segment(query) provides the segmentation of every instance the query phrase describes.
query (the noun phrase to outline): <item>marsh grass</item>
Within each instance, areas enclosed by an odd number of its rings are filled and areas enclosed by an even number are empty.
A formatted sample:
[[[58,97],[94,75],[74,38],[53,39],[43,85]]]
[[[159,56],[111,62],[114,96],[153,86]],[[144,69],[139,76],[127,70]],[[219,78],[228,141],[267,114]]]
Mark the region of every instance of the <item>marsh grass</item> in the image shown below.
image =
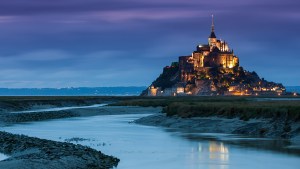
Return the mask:
[[[170,116],[176,115],[183,118],[196,117],[205,117],[214,116],[230,118],[239,118],[242,120],[247,120],[255,118],[284,118],[289,120],[300,121],[300,101],[293,100],[285,101],[257,101],[257,97],[245,97],[223,96],[209,97],[211,96],[172,97],[146,97],[130,96],[132,97],[98,96],[44,96],[42,97],[0,97],[0,111],[5,109],[22,110],[32,106],[34,104],[49,104],[57,106],[78,105],[86,105],[107,102],[113,102],[110,106],[128,106],[163,107],[163,112]]]
[[[160,106],[163,107],[163,112],[167,114],[167,116],[172,116],[176,115],[183,118],[198,117],[204,117],[215,116],[229,118],[238,118],[246,121],[250,119],[257,118],[273,118],[275,119],[284,118],[288,120],[300,121],[300,101],[295,100],[283,101],[258,101],[253,98],[249,97],[144,97],[144,98],[125,100],[118,102],[112,105],[127,106],[142,106],[147,107],[149,106],[156,107]]]
[[[247,120],[255,118],[284,118],[289,120],[300,121],[300,101],[282,101],[262,102],[252,101],[250,102],[211,102],[207,103],[201,102],[191,104],[187,104],[180,102],[176,102],[172,103],[165,107],[164,107],[163,111],[169,116],[177,115],[184,118],[195,117],[201,117],[216,116],[230,118],[239,118],[242,120]]]

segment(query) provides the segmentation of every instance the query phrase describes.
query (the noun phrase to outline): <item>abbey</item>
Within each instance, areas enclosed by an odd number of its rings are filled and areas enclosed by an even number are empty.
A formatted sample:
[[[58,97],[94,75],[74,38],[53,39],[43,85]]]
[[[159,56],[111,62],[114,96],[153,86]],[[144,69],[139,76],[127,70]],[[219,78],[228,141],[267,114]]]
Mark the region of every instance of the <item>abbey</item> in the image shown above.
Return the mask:
[[[217,38],[215,31],[214,19],[212,16],[212,22],[210,35],[209,35],[207,44],[200,44],[196,46],[196,50],[190,55],[186,56],[180,56],[178,62],[174,62],[169,66],[164,67],[163,72],[141,95],[152,96],[165,96],[188,95],[281,95],[286,93],[285,88],[282,84],[273,82],[266,81],[265,79],[258,76],[256,72],[250,72],[243,69],[239,64],[239,58],[234,53],[226,41],[221,40]]]
[[[180,77],[181,81],[189,81],[193,80],[195,76],[193,73],[198,72],[206,72],[213,67],[223,68],[222,69],[227,72],[233,72],[233,68],[238,68],[239,64],[239,60],[237,56],[234,55],[233,50],[231,50],[226,42],[218,39],[216,37],[214,29],[214,21],[212,16],[212,22],[211,31],[210,35],[208,39],[208,44],[203,44],[197,45],[196,49],[191,56],[183,56],[179,57],[179,63]]]

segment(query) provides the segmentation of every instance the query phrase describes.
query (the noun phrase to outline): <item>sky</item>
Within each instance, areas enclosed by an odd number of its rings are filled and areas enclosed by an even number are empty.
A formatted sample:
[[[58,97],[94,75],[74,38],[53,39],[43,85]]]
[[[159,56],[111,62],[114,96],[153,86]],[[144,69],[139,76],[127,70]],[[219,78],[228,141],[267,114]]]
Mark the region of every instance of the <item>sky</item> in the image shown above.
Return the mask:
[[[216,0],[205,1],[199,0],[64,0],[12,0],[8,1],[0,0],[0,87],[11,88],[42,88],[120,86],[148,86],[162,71],[163,67],[177,60],[179,56],[190,55],[195,49],[198,44],[206,44],[210,33],[211,19],[211,14],[214,14],[216,36],[228,42],[230,47],[240,59],[240,64],[244,69],[257,72],[259,76],[271,81],[279,82],[289,86],[300,86],[300,1],[292,0],[253,0],[249,1],[241,0],[228,0],[224,1]]]

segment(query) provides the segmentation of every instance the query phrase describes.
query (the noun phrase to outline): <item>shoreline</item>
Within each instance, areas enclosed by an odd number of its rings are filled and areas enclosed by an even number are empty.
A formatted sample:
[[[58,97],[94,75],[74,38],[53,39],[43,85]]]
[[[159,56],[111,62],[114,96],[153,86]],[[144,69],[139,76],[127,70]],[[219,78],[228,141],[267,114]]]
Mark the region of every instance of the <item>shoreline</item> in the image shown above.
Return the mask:
[[[19,168],[30,169],[37,169],[41,168],[50,169],[56,168],[58,169],[62,168],[69,169],[73,168],[86,169],[107,169],[116,166],[120,160],[112,156],[108,156],[94,149],[76,144],[64,142],[59,142],[21,135],[8,133],[6,132],[0,131],[0,152],[10,157],[1,161],[0,162],[0,168],[6,168],[15,169]],[[112,107],[108,106],[98,107],[78,107],[66,110],[54,111],[45,111],[42,109],[35,109],[37,106],[33,106],[31,110],[36,110],[38,111],[27,113],[29,112],[10,113],[12,112],[1,112],[0,117],[0,127],[12,125],[25,122],[45,121],[53,119],[76,117],[87,117],[101,115],[134,114],[139,114],[160,111],[159,109],[153,108],[145,108],[130,106],[118,106]],[[39,105],[39,108],[49,108],[49,105]]]
[[[178,131],[187,139],[196,140],[203,139],[216,140],[239,146],[252,147],[252,148],[269,150],[277,152],[282,152],[295,155],[300,156],[300,137],[299,130],[293,137],[287,138],[281,138],[282,133],[281,130],[283,126],[283,122],[274,122],[270,124],[270,119],[251,119],[248,121],[244,121],[237,118],[227,119],[229,118],[215,117],[205,117],[183,118],[176,116],[168,117],[164,114],[160,113],[161,114],[154,114],[149,116],[143,117],[134,121],[137,124],[150,126],[161,127],[171,132]],[[268,127],[272,129],[272,125],[276,125],[278,128],[263,134],[260,133],[262,128],[264,129],[268,129]],[[300,124],[295,124],[294,128],[299,128]],[[259,140],[259,144],[257,144],[257,140]]]
[[[11,168],[9,169],[18,168],[28,169],[37,168],[52,168],[63,168],[67,169],[76,168],[93,168],[108,169],[113,167],[117,165],[120,160],[112,156],[105,155],[101,152],[85,146],[72,144],[71,143],[59,142],[20,135],[18,135],[0,131],[0,144],[3,146],[0,146],[0,151],[10,156],[10,157],[0,162],[0,168]]]
[[[81,108],[75,108],[66,110],[54,111],[42,111],[44,110],[27,113],[28,112],[20,113],[4,113],[0,114],[0,127],[11,125],[18,123],[26,122],[43,121],[47,120],[64,118],[79,117],[86,117],[100,115],[108,115],[129,114],[142,114],[144,113],[149,114],[149,112],[153,112],[155,113],[161,111],[160,109],[156,108],[149,107],[147,108],[143,107],[131,106],[112,106],[92,107],[88,108],[84,106]]]
[[[161,106],[164,115],[153,117],[145,117],[144,120],[136,121],[142,124],[168,127],[193,129],[197,128],[201,132],[207,131],[234,134],[239,134],[257,137],[262,137],[283,139],[298,140],[300,137],[300,100],[294,100],[297,97],[292,97],[292,100],[283,99],[285,100],[261,100],[257,101],[257,99],[265,99],[267,98],[255,97],[210,97],[171,97],[167,98],[159,97],[152,97],[121,101],[111,105],[137,106],[152,107]]]
[[[195,117],[183,118],[176,116],[167,116],[166,114],[160,113],[141,118],[134,121],[135,123],[144,125],[153,126],[159,126],[169,128],[177,129],[190,130],[201,133],[215,133],[234,134],[243,135],[251,137],[272,138],[282,139],[299,140],[300,142],[300,136],[297,130],[300,128],[300,124],[296,123],[291,124],[291,131],[286,131],[285,127],[285,121],[283,120],[265,119],[261,118],[257,119],[250,119],[246,121],[238,118],[227,118],[214,116],[206,117]]]

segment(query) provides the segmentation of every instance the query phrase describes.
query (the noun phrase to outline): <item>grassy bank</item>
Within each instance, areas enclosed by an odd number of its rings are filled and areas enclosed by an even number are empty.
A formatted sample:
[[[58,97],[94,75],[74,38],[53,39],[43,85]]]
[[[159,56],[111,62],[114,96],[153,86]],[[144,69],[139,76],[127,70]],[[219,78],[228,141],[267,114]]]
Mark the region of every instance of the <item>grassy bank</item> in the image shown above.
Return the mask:
[[[212,102],[243,102],[247,101],[247,98],[239,97],[200,97],[193,96],[189,97],[144,97],[134,98],[123,100],[117,102],[110,105],[119,106],[137,106],[150,107],[148,106],[157,107],[164,107],[168,106],[173,103],[178,103],[176,102],[187,104],[201,102],[207,103]]]
[[[237,117],[243,120],[247,120],[253,118],[284,118],[288,120],[300,121],[300,101],[296,100],[282,101],[284,100],[272,101],[256,101],[262,97],[241,97],[227,96],[201,97],[197,96],[189,97],[142,97],[134,96],[126,97],[104,96],[46,96],[38,97],[0,97],[0,110],[11,111],[30,109],[33,105],[44,105],[63,106],[86,105],[96,104],[105,102],[112,103],[111,106],[128,106],[159,107],[163,107],[163,112],[170,116],[177,115],[184,118],[193,117],[200,117],[217,116],[229,118],[233,118]],[[283,98],[282,96],[277,98]]]
[[[176,115],[184,118],[195,117],[201,117],[216,116],[230,118],[235,118],[237,117],[243,120],[248,120],[252,118],[283,118],[287,120],[300,121],[300,100],[292,100],[284,101],[286,100],[270,101],[257,101],[257,99],[262,99],[258,97],[155,97],[151,98],[142,98],[119,101],[119,102],[112,105],[135,106],[152,106],[156,107],[159,106],[163,107],[163,112],[170,116]]]
[[[181,117],[198,117],[217,116],[229,118],[233,118],[237,117],[243,120],[248,120],[252,118],[283,118],[289,120],[300,121],[300,101],[266,101],[262,102],[252,101],[247,101],[245,102],[189,102],[191,103],[175,102],[170,104],[163,109],[168,116],[177,115]]]

